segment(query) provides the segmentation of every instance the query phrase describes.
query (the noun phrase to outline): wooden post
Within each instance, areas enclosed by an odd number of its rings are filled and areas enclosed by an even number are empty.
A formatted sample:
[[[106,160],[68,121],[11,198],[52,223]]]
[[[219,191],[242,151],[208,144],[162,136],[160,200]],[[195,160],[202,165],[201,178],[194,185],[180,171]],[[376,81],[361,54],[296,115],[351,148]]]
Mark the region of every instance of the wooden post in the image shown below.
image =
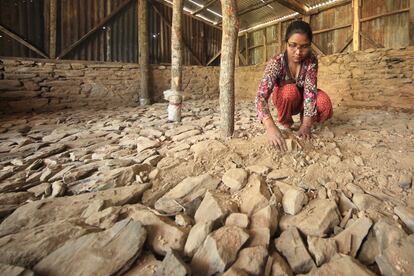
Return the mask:
[[[245,52],[246,65],[249,65],[249,56],[248,41],[248,34],[246,31],[245,36],[245,48],[246,54]]]
[[[172,29],[171,30],[172,37],[171,38],[171,55],[172,53],[171,62],[171,90],[178,92],[180,92],[182,88],[182,74],[183,52],[182,24],[183,10],[183,0],[174,0],[173,3]]]
[[[353,16],[353,51],[359,51],[360,49],[360,14],[361,16],[360,7],[360,0],[352,0]]]
[[[284,44],[283,40],[282,27],[282,22],[279,22],[278,24],[277,31],[278,35],[277,33],[279,40],[279,51],[277,52],[282,53],[283,47],[283,42]]]
[[[410,0],[409,13],[409,45],[414,45],[414,0]]]
[[[240,66],[240,61],[239,56],[240,52],[239,37],[237,37],[236,40],[236,51],[235,62],[235,66],[238,67]]]
[[[219,88],[220,86],[220,97],[219,97],[221,117],[221,126],[223,134],[227,137],[232,137],[234,130],[234,113],[235,109],[234,88],[235,59],[236,49],[236,41],[238,36],[239,24],[237,16],[237,7],[236,0],[221,0],[222,14],[223,14],[222,39],[220,73]]]
[[[140,105],[146,105],[150,104],[149,91],[149,50],[148,25],[147,4],[147,0],[138,0],[138,15],[139,23],[138,27],[139,51],[140,76],[140,90],[139,97]]]
[[[49,46],[49,56],[52,60],[56,58],[56,41],[57,37],[56,37],[57,17],[57,0],[50,0],[50,27]]]
[[[112,61],[112,54],[111,43],[112,31],[110,26],[108,26],[106,30],[106,46],[107,44],[106,51],[106,61]],[[107,3],[107,12],[106,16],[110,15],[111,13],[111,6],[112,0],[107,0],[106,5]],[[137,5],[139,6],[139,4]],[[139,9],[139,7],[137,8]]]
[[[263,31],[263,46],[264,44],[263,53],[263,57],[264,57],[262,62],[266,62],[267,60],[267,39],[266,30],[268,29],[264,28]]]

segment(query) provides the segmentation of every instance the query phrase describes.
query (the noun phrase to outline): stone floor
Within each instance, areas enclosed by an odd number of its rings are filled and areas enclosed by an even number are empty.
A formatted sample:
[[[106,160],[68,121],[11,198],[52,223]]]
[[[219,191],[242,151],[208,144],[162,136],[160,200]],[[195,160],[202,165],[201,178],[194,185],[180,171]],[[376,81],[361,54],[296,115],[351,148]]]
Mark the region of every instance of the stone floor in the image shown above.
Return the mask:
[[[23,272],[50,275],[88,274],[165,275],[210,275],[220,273],[227,275],[288,275],[297,274],[322,275],[401,275],[414,272],[414,196],[412,190],[414,167],[414,118],[411,114],[388,111],[336,108],[333,120],[315,128],[311,142],[300,141],[291,130],[284,133],[290,151],[282,154],[268,145],[263,126],[257,122],[253,102],[238,102],[236,108],[236,131],[233,139],[221,138],[218,101],[185,101],[182,124],[167,123],[166,104],[157,104],[144,108],[117,108],[102,110],[68,110],[52,113],[16,115],[3,115],[0,120],[0,274],[19,275]]]

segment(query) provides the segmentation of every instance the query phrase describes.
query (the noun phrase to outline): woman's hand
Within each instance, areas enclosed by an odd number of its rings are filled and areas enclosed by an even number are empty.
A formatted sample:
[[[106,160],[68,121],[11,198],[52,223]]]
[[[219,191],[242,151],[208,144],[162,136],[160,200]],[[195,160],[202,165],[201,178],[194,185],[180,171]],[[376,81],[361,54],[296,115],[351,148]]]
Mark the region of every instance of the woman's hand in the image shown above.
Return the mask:
[[[281,151],[283,152],[287,151],[287,146],[285,140],[282,135],[282,134],[270,117],[263,122],[266,128],[267,135],[268,139],[270,145],[275,147]]]
[[[303,138],[306,140],[307,140],[311,139],[311,134],[312,118],[310,117],[304,117],[303,120],[302,124],[299,130],[298,131],[298,136]]]

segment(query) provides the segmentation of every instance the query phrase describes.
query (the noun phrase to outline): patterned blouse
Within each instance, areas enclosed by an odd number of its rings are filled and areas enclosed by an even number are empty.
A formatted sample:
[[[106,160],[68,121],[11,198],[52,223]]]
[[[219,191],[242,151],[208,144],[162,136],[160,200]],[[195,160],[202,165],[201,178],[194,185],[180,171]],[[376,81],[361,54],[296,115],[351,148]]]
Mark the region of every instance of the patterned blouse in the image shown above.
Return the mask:
[[[316,107],[317,81],[318,61],[315,55],[313,53],[302,61],[298,79],[296,80],[290,76],[290,70],[288,69],[287,52],[275,56],[268,62],[264,74],[264,76],[259,86],[255,102],[256,102],[256,107],[258,118],[261,121],[271,116],[268,104],[268,100],[275,86],[280,87],[287,83],[296,83],[299,90],[302,93],[304,101],[304,116],[311,117],[315,116],[317,112]]]

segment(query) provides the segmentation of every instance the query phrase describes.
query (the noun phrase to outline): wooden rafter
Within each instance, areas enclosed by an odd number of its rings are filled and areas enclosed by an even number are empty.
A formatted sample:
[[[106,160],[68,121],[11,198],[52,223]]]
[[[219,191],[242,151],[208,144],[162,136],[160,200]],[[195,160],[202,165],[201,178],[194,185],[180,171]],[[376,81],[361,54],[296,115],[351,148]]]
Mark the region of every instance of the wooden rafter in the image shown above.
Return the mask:
[[[349,46],[353,39],[353,36],[351,36],[353,35],[349,36],[344,45],[344,46],[339,49],[339,53],[341,53]]]
[[[360,35],[360,36],[375,46],[375,47],[379,48],[383,48],[385,47],[381,44],[372,39],[372,38],[363,32],[361,30]]]
[[[64,57],[75,49],[91,36],[99,30],[112,19],[122,10],[134,0],[125,0],[123,3],[107,16],[101,20],[98,24],[74,43],[62,51],[62,53],[58,56],[58,60]]]
[[[203,11],[211,6],[219,0],[211,0],[202,7],[193,12],[192,11],[192,15],[195,15]]]
[[[30,43],[25,40],[20,36],[9,30],[5,27],[1,25],[0,26],[0,31],[2,32],[11,38],[15,40],[19,43],[23,45],[31,50],[35,52],[42,57],[47,59],[48,57],[45,53]]]
[[[255,4],[248,7],[238,12],[237,16],[239,16],[239,17],[246,14],[264,7],[268,5],[278,1],[279,0],[269,0],[264,3],[262,2],[258,3],[260,4]],[[217,21],[217,25],[221,24],[222,20],[218,20],[220,21]]]
[[[322,51],[320,47],[313,42],[312,42],[311,46],[313,50],[317,52],[318,55],[325,56],[326,54]]]
[[[206,65],[208,66],[209,65],[217,59],[221,54],[221,50],[215,54],[207,63]]]
[[[294,11],[300,13],[298,14],[307,15],[308,13],[308,8],[302,3],[301,2],[303,1],[289,0],[277,0],[277,2],[286,7]]]
[[[183,46],[190,52],[191,56],[195,59],[198,64],[198,65],[202,65],[202,63],[198,57],[197,57],[193,51],[188,45],[184,39],[183,37]],[[160,15],[161,18],[167,26],[171,29],[172,29],[172,25],[171,24],[165,17],[158,9],[155,5],[152,5],[153,8],[156,13]]]

